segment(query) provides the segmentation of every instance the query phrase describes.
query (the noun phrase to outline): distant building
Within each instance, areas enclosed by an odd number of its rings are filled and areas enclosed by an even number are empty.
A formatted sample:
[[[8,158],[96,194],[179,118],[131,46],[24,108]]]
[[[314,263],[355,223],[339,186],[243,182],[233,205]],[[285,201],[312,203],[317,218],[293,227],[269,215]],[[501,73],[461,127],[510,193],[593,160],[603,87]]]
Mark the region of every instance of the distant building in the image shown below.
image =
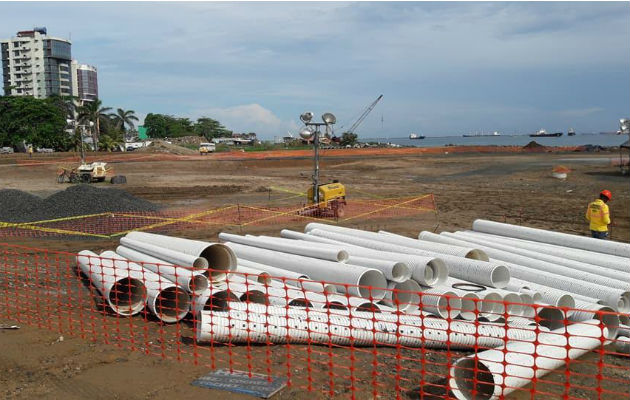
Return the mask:
[[[97,69],[93,66],[85,64],[79,64],[77,60],[72,60],[73,96],[79,99],[80,103],[86,101],[90,102],[98,99],[98,88]]]
[[[73,95],[71,61],[71,41],[48,36],[45,28],[35,28],[31,30],[17,32],[15,38],[0,40],[0,49],[3,71],[3,87],[6,95],[23,96],[33,96],[37,98],[45,98],[53,95],[68,96]]]

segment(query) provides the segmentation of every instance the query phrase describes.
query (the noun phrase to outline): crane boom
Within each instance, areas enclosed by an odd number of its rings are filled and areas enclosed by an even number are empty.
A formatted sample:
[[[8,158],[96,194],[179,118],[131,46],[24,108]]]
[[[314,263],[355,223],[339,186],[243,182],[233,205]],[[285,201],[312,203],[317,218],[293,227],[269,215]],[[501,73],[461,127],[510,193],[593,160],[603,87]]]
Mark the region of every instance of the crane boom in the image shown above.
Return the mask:
[[[375,107],[382,98],[384,96],[381,94],[374,102],[370,104],[357,120],[347,131],[347,132],[354,133],[354,132],[363,121],[370,113]]]

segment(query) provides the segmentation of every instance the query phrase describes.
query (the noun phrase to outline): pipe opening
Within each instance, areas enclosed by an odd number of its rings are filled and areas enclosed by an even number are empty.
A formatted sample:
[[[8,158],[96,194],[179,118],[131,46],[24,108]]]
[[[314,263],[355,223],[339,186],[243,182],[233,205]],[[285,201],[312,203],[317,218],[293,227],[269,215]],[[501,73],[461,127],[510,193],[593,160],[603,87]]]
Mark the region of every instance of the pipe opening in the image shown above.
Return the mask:
[[[133,313],[143,308],[146,295],[146,288],[140,280],[132,278],[123,278],[114,283],[110,291],[108,301],[111,308],[116,312],[122,315],[133,315]]]
[[[472,248],[465,256],[465,258],[474,259],[488,262],[489,258],[485,252],[481,250],[473,249]]]
[[[454,367],[454,374],[455,386],[454,391],[458,391],[467,399],[484,400],[491,399],[495,390],[495,385],[494,376],[484,364],[475,358],[465,358],[458,361]]]
[[[411,272],[409,268],[405,263],[398,262],[394,264],[391,271],[392,279],[390,280],[397,282],[403,282],[408,280],[411,276]]]
[[[340,252],[339,250],[337,257],[337,261],[342,262],[348,261],[349,255],[346,250],[341,250]]]
[[[230,271],[235,269],[237,263],[235,255],[231,249],[223,244],[216,243],[209,246],[203,250],[200,256],[204,258],[208,261],[210,270],[210,277],[212,280],[223,279],[226,271]]]
[[[376,313],[380,313],[381,311],[379,307],[375,304],[370,302],[366,302],[360,304],[355,307],[356,311],[367,312]]]
[[[476,311],[477,307],[475,303],[475,299],[478,299],[478,296],[472,293],[466,293],[461,298],[461,304],[460,317],[466,320],[471,320],[471,321],[476,319],[478,315]]]
[[[618,303],[617,310],[619,312],[623,313],[627,313],[630,309],[630,292],[623,292]]]
[[[521,302],[521,298],[518,294],[514,293],[506,293],[503,298],[505,305],[505,309],[509,316],[521,316],[523,313],[523,307],[519,303]]]
[[[448,277],[448,273],[449,273],[447,264],[441,259],[434,259],[429,262],[429,266],[434,270],[432,270],[434,282],[433,284],[439,284],[445,282]]]
[[[483,317],[490,321],[495,321],[501,318],[504,313],[505,309],[503,305],[501,296],[494,292],[490,292],[485,294],[482,301],[480,301]]]
[[[614,310],[607,306],[602,307],[594,314],[593,319],[596,319],[602,322],[605,327],[603,333],[606,339],[611,340],[616,338],[618,334],[620,322],[619,314],[616,314]]]
[[[262,291],[256,290],[250,290],[241,295],[240,297],[240,301],[244,302],[260,304],[268,305],[268,300],[266,295]]]
[[[309,301],[307,299],[299,298],[298,299],[294,299],[289,302],[288,305],[291,306],[309,308],[313,308],[313,304]]]
[[[208,269],[209,267],[209,263],[207,259],[203,257],[197,257],[193,263],[192,267],[194,268],[192,269],[202,269],[200,270]]]
[[[261,284],[266,285],[270,285],[272,281],[272,279],[269,273],[265,272],[262,272],[258,274],[256,281]]]
[[[563,311],[557,308],[553,307],[543,307],[538,309],[539,325],[554,330],[565,327],[565,315]]]
[[[367,298],[382,299],[385,295],[385,289],[383,289],[387,287],[387,282],[383,275],[380,271],[374,270],[368,270],[362,274],[358,282],[359,287],[358,288],[361,297]]]
[[[492,281],[496,288],[504,288],[508,285],[510,278],[510,274],[508,268],[502,265],[497,265],[493,270],[491,276]]]
[[[209,282],[206,276],[201,274],[193,275],[188,284],[188,288],[191,292],[196,294],[200,294],[206,290],[207,290],[209,286]]]
[[[176,287],[171,287],[160,291],[155,300],[154,306],[158,318],[165,322],[175,322],[184,318],[188,312],[190,304],[190,297],[186,292]]]
[[[560,296],[556,302],[556,306],[559,307],[564,307],[572,309],[575,308],[575,301],[573,297],[573,296],[566,294],[561,296]]]
[[[229,302],[240,302],[239,298],[233,293],[227,290],[220,290],[212,293],[207,300],[204,305],[203,310],[220,311],[227,311],[229,308]]]
[[[324,305],[325,310],[326,309],[343,310],[347,310],[347,307],[340,302],[336,301],[331,301]]]
[[[523,310],[522,315],[527,318],[532,318],[536,315],[536,311],[535,310],[532,306],[534,304],[534,300],[532,296],[528,294],[524,293],[520,293],[520,297],[521,301],[524,305],[523,306]]]

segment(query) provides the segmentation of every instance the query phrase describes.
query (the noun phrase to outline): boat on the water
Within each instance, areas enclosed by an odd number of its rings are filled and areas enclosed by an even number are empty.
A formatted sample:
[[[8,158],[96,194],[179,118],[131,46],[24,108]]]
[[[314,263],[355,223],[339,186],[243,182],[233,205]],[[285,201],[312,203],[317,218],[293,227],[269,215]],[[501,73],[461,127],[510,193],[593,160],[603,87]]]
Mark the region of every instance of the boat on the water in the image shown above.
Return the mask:
[[[409,136],[409,139],[425,139],[425,136],[424,135],[420,135],[413,133],[412,132]]]
[[[500,136],[500,133],[497,131],[492,132],[494,133],[479,133],[463,134],[463,137],[493,137]]]
[[[561,132],[549,133],[548,134],[546,130],[542,129],[537,132],[529,135],[531,137],[559,137],[563,135],[563,133]]]
[[[570,128],[567,133],[568,136],[575,136],[576,134],[575,130],[572,128]]]

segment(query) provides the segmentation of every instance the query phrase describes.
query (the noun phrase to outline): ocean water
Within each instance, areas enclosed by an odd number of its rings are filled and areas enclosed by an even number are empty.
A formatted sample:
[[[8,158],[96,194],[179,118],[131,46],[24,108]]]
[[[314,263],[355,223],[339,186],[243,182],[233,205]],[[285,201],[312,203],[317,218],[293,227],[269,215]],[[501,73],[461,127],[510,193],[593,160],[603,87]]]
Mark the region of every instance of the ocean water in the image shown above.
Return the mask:
[[[474,146],[479,145],[483,146],[487,145],[508,146],[523,146],[527,144],[531,141],[535,141],[539,144],[545,146],[578,146],[583,145],[618,146],[628,140],[628,135],[600,134],[578,134],[574,136],[567,136],[566,133],[560,137],[541,137],[534,138],[527,135],[504,135],[493,137],[436,136],[434,137],[428,136],[424,139],[416,139],[412,140],[407,137],[377,138],[359,138],[359,140],[364,142],[373,141],[383,143],[391,143],[403,146],[428,147],[439,147],[449,145],[469,145]]]

